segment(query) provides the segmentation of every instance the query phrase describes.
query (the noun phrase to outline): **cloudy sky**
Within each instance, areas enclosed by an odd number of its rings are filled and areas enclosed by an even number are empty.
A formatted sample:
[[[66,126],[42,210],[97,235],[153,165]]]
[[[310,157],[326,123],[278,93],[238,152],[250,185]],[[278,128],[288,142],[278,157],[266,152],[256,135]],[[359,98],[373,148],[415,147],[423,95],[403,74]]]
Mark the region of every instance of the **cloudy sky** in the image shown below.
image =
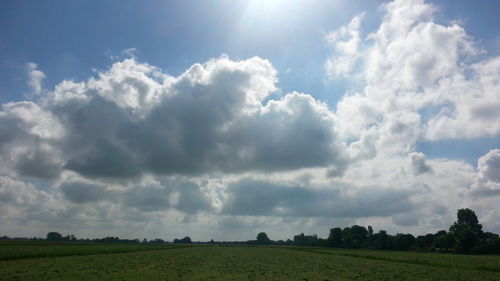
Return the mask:
[[[332,226],[372,225],[376,231],[426,233],[448,228],[455,218],[457,208],[473,208],[487,231],[500,232],[500,26],[497,14],[500,4],[495,0],[433,1],[414,0],[378,1],[261,1],[121,1],[118,7],[116,1],[5,1],[0,6],[0,236],[43,236],[50,230],[81,237],[174,238],[190,235],[193,240],[253,240],[258,232],[266,231],[272,240],[287,239],[300,232],[325,237]]]

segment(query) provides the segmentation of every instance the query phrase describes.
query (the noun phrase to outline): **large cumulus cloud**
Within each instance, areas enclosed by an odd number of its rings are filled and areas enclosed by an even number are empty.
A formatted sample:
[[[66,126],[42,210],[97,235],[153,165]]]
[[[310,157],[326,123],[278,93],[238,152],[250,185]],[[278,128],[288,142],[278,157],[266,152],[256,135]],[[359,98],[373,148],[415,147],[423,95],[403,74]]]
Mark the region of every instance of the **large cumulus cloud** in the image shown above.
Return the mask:
[[[351,77],[361,86],[359,91],[347,92],[337,104],[336,113],[340,135],[349,143],[348,152],[355,164],[351,164],[343,178],[345,182],[358,186],[371,182],[380,186],[409,187],[416,191],[411,197],[412,202],[421,207],[407,213],[392,216],[390,223],[381,218],[380,223],[402,225],[410,229],[415,225],[420,225],[422,229],[436,229],[440,224],[443,228],[447,221],[451,221],[457,208],[473,207],[495,228],[499,229],[493,218],[498,216],[498,208],[494,203],[498,188],[494,178],[496,149],[479,158],[477,169],[468,163],[449,159],[431,159],[421,152],[416,151],[419,143],[446,140],[479,139],[485,137],[498,137],[500,133],[500,111],[494,109],[500,106],[498,74],[500,70],[499,57],[486,55],[474,39],[468,35],[464,27],[455,22],[448,24],[437,23],[434,18],[437,7],[422,0],[397,0],[381,5],[384,15],[380,25],[371,33],[363,34],[360,22],[364,18],[357,14],[349,24],[332,32],[325,38],[333,48],[333,53],[326,63],[328,75],[333,79]],[[349,45],[358,53],[350,56],[338,46]],[[352,67],[346,68],[341,64],[348,59]],[[351,35],[346,38],[339,37],[338,34]]]
[[[479,174],[476,182],[473,189],[475,194],[481,196],[496,196],[500,195],[500,149],[493,149],[478,159],[478,166]]]
[[[159,231],[155,224],[179,225],[211,224],[204,216],[214,217],[223,210],[228,210],[226,201],[232,177],[236,179],[242,174],[260,174],[279,173],[292,175],[295,171],[326,168],[343,173],[349,162],[344,144],[336,131],[335,116],[327,105],[306,94],[293,92],[271,100],[269,95],[277,91],[277,72],[267,60],[256,57],[236,62],[224,55],[201,64],[196,64],[177,77],[169,75],[160,69],[132,58],[117,62],[86,81],[62,81],[51,90],[43,89],[34,100],[3,104],[0,114],[0,146],[1,174],[6,175],[2,188],[6,202],[4,216],[4,225],[16,225],[23,219],[26,228],[48,231],[51,226],[70,230],[85,227],[110,234],[104,230],[109,226],[115,231],[127,234],[131,225],[142,224],[138,229],[151,228]],[[30,198],[44,196],[44,200],[21,201],[21,209],[12,195],[14,191]],[[51,201],[51,209],[45,205]]]
[[[373,32],[365,35],[364,40],[358,39],[351,49],[358,50],[355,57],[360,67],[356,69],[350,68],[350,76],[362,82],[363,88],[360,92],[347,93],[337,105],[337,113],[341,134],[353,141],[349,150],[353,157],[373,157],[377,152],[386,153],[411,152],[418,141],[437,141],[445,139],[464,139],[497,136],[500,132],[500,112],[494,109],[500,107],[498,95],[500,85],[497,77],[500,70],[500,57],[491,57],[477,56],[482,52],[475,42],[459,24],[442,25],[434,21],[436,7],[421,0],[397,0],[381,6],[385,12],[381,25]],[[349,25],[331,33],[335,35],[341,33],[354,34],[356,38],[361,38],[358,22],[363,18],[357,15]],[[328,60],[330,64],[345,57],[345,53],[339,51],[337,46],[334,53]],[[348,44],[341,38],[330,36],[326,38],[330,44]],[[328,69],[331,76],[335,77],[331,64]]]
[[[305,94],[291,93],[278,100],[263,101],[276,89],[276,71],[268,61],[256,57],[241,61],[232,61],[225,55],[202,64],[196,64],[178,77],[172,77],[153,66],[129,58],[116,63],[97,77],[81,83],[65,81],[56,86],[54,91],[34,102],[18,102],[4,105],[0,115],[4,165],[17,175],[44,178],[55,177],[64,170],[74,171],[88,178],[134,178],[144,173],[163,174],[200,174],[208,172],[221,172],[226,173],[258,170],[273,171],[332,165],[342,167],[346,165],[345,149],[335,130],[334,118],[326,105]]]

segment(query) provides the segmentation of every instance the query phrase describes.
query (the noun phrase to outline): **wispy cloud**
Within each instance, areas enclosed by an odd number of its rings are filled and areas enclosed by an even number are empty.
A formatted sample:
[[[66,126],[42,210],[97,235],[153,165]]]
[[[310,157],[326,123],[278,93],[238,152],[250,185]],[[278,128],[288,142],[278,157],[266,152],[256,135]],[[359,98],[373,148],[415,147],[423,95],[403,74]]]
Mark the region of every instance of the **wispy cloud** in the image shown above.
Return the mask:
[[[30,62],[26,64],[28,78],[27,83],[31,90],[33,94],[38,95],[42,93],[43,91],[43,81],[45,78],[45,73],[38,69],[38,65]]]

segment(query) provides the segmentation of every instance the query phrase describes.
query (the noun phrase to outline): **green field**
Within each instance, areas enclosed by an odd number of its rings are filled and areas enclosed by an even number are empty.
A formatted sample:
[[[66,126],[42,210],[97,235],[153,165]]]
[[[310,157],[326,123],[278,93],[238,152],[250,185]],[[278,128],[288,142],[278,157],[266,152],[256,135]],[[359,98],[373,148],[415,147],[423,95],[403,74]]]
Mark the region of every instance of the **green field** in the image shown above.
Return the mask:
[[[500,280],[500,256],[483,256],[381,251],[334,249],[297,247],[271,247],[203,246],[199,245],[181,246],[168,245],[65,243],[31,242],[0,242],[0,280],[165,280],[332,280]]]

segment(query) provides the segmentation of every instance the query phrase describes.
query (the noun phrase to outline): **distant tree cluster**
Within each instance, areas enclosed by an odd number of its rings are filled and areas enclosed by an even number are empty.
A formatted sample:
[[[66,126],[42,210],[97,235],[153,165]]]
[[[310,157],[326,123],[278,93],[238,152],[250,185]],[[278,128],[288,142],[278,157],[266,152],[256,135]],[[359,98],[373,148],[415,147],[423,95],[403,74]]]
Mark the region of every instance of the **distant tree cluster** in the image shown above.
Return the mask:
[[[256,240],[245,241],[249,245],[282,245],[348,248],[356,249],[361,248],[387,250],[399,250],[403,251],[410,250],[467,253],[496,254],[500,254],[500,237],[496,234],[482,231],[482,226],[479,222],[475,213],[469,209],[460,209],[457,213],[457,220],[454,224],[450,226],[449,231],[441,230],[434,234],[421,235],[416,237],[411,234],[407,234],[399,233],[395,235],[390,235],[384,230],[374,233],[373,228],[356,225],[349,227],[342,228],[338,227],[331,228],[327,239],[319,238],[316,234],[310,235],[299,234],[294,236],[293,240],[281,241],[271,241],[264,232],[259,233]]]
[[[174,239],[173,242],[175,244],[191,244],[193,243],[190,237],[187,236],[181,239]]]
[[[92,242],[113,243],[140,243],[139,239],[122,239],[118,237],[113,237],[111,236],[103,238],[89,239],[78,239],[73,235],[62,236],[60,233],[56,232],[49,232],[46,237],[47,242],[48,241],[58,241],[62,242],[66,241],[77,242],[77,241],[84,242]]]
[[[365,248],[387,250],[407,250],[438,251],[464,253],[483,253],[485,254],[500,253],[500,237],[496,234],[482,231],[482,226],[479,222],[475,213],[469,209],[459,209],[457,213],[457,220],[454,224],[450,226],[449,231],[441,230],[434,234],[428,234],[415,237],[411,234],[405,234],[399,233],[395,235],[389,235],[386,231],[381,230],[377,233],[373,233],[373,229],[370,225],[366,228],[362,226],[356,225],[342,229],[338,227],[332,228],[326,241],[316,240],[312,240],[311,246],[322,246],[343,248]]]
[[[78,239],[73,235],[67,235],[63,237],[60,233],[56,232],[49,232],[46,237],[46,240],[51,241],[75,241]]]
[[[300,233],[302,234],[296,235],[293,237],[293,241],[289,241],[291,245],[300,246],[324,246],[325,239],[319,238],[316,234],[310,235],[304,235],[304,233]]]

